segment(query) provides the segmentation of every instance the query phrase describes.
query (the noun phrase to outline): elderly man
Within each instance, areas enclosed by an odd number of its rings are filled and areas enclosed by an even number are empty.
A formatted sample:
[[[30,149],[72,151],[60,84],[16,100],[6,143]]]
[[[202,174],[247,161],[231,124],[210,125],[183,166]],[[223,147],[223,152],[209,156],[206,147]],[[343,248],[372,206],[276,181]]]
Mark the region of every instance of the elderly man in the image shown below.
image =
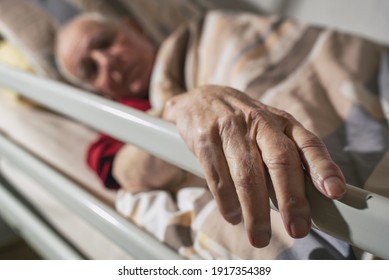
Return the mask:
[[[300,25],[294,22],[273,17],[263,18],[248,14],[238,15],[220,12],[211,12],[206,17],[179,29],[163,43],[158,52],[139,27],[130,21],[112,22],[93,15],[82,16],[64,27],[59,35],[57,47],[57,58],[62,71],[71,81],[116,100],[146,100],[149,96],[154,113],[176,124],[184,140],[202,164],[208,185],[224,218],[233,225],[244,221],[251,245],[262,248],[269,243],[271,236],[269,197],[275,199],[288,234],[296,239],[307,235],[311,226],[310,207],[305,195],[305,176],[309,176],[318,190],[329,198],[336,199],[342,197],[345,191],[345,179],[337,165],[332,161],[322,141],[287,112],[269,105],[278,106],[272,95],[277,95],[277,85],[287,82],[292,70],[303,64],[320,35],[321,30]],[[129,145],[122,145],[114,156],[112,174],[121,187],[136,191],[138,186],[148,189],[177,185],[182,177],[182,171]],[[284,70],[273,76],[271,71],[278,67],[286,59]],[[300,52],[289,58],[289,52],[295,48],[300,48]],[[303,109],[290,103],[292,113]],[[306,126],[316,128],[307,119]],[[307,76],[301,75],[294,78],[304,80]],[[307,88],[301,88],[301,93],[311,90]]]

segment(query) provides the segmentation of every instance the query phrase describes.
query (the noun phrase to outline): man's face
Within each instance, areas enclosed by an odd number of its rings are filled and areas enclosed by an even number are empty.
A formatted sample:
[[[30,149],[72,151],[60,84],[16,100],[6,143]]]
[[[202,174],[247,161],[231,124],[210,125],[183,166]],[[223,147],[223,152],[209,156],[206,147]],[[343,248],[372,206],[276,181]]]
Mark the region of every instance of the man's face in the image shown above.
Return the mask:
[[[61,57],[64,65],[69,72],[94,88],[106,96],[117,99],[128,97],[145,97],[148,93],[148,88],[155,55],[155,50],[153,46],[141,32],[128,24],[118,25],[85,20],[74,23],[65,30],[60,39],[59,54]]]

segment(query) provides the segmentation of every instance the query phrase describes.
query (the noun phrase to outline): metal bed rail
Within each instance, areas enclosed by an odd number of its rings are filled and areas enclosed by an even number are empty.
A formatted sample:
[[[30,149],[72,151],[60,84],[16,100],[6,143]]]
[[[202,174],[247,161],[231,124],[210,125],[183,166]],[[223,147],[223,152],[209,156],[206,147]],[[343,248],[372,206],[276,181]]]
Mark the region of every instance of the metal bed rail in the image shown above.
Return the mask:
[[[203,173],[199,162],[186,146],[173,125],[160,119],[152,117],[144,113],[84,91],[55,81],[39,77],[0,65],[0,83],[20,92],[23,96],[79,121],[91,127],[109,134],[125,142],[132,143],[161,158],[195,174],[203,177]],[[307,182],[307,195],[311,205],[313,224],[319,229],[360,248],[380,257],[389,259],[389,243],[387,239],[389,232],[389,220],[386,215],[389,211],[389,199],[379,195],[351,186],[347,186],[347,194],[343,199],[334,201],[324,197],[314,188],[311,182]],[[99,217],[99,211],[89,211],[86,218],[91,222],[95,219],[110,220],[113,211],[104,212],[103,217]],[[65,202],[75,207],[80,207],[83,202],[75,202],[79,198],[70,191]],[[52,180],[52,192],[60,192],[62,181]],[[12,159],[14,152],[6,152],[8,149],[1,149],[1,153]],[[119,223],[111,223],[111,229],[120,228]],[[24,164],[27,169],[29,164]],[[62,194],[57,197],[61,198]]]
[[[121,216],[98,199],[81,188],[76,184],[54,169],[9,140],[5,137],[0,135],[0,155],[4,157],[18,168],[27,174],[71,210],[120,246],[132,256],[137,259],[183,259],[178,254]]]
[[[56,232],[55,232],[43,222],[9,191],[7,187],[8,182],[4,180],[4,178],[0,177],[0,216],[28,242],[40,255],[46,259],[73,259],[71,260],[83,259],[83,257],[59,237]]]

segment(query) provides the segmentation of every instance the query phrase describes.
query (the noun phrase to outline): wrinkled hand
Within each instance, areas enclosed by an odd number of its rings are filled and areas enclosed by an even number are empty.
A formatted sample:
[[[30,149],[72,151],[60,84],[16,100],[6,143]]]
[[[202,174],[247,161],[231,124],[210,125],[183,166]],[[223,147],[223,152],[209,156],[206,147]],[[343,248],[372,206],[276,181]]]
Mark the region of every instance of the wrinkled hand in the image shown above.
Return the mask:
[[[288,113],[265,105],[232,88],[216,86],[205,86],[170,99],[165,108],[163,118],[175,123],[182,137],[191,150],[198,158],[204,170],[208,185],[224,218],[232,224],[237,224],[243,219],[251,244],[256,247],[265,247],[269,242],[271,237],[269,197],[274,194],[277,200],[279,210],[288,234],[295,238],[301,238],[308,234],[311,224],[310,207],[305,194],[305,171],[309,174],[318,190],[326,196],[334,199],[339,198],[345,193],[345,180],[340,170],[331,159],[324,145],[320,139],[306,129]]]

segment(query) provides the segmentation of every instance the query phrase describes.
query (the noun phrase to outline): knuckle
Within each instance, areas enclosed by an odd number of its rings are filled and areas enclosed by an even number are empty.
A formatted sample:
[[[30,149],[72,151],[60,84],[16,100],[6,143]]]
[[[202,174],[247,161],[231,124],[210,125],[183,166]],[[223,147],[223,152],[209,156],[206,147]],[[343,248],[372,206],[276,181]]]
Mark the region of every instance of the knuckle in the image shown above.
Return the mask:
[[[200,148],[204,148],[208,146],[210,143],[210,136],[207,130],[200,128],[198,130],[197,128],[196,134],[195,141]]]
[[[292,165],[292,161],[290,157],[287,153],[278,153],[278,154],[270,156],[264,159],[266,166],[271,170],[278,170],[287,168],[291,166]]]
[[[250,128],[256,135],[257,140],[264,139],[269,136],[269,131],[274,131],[279,129],[273,119],[269,114],[269,113],[264,110],[259,109],[261,110],[254,110],[248,113],[248,123],[250,124]]]
[[[167,120],[176,122],[179,115],[181,116],[180,119],[182,119],[182,115],[185,119],[186,115],[184,110],[185,106],[185,102],[182,102],[181,96],[174,96],[176,97],[169,98],[160,109],[159,106],[161,105],[157,105],[162,102],[163,104],[163,100],[153,100],[156,104],[156,109],[159,110],[161,109],[162,117]]]
[[[213,144],[215,141],[217,133],[218,135],[218,130],[216,125],[212,123],[205,127],[206,126],[198,127],[196,130],[196,135],[195,137],[198,144],[202,147],[206,147]]]
[[[228,199],[227,191],[228,189],[228,185],[224,182],[223,178],[219,177],[218,178],[218,179],[213,181],[213,188],[212,186],[214,196],[217,196],[219,200],[224,201],[224,199]]]
[[[315,150],[326,151],[326,147],[324,143],[315,135],[312,133],[308,131],[307,130],[307,134],[303,142],[300,146],[300,147],[303,152],[305,151],[309,151],[313,149]]]
[[[204,157],[205,160],[212,152],[217,144],[218,135],[217,128],[218,127],[213,124],[205,126],[199,126],[192,130],[189,137],[191,140],[189,141],[192,152],[199,157]]]
[[[256,123],[266,123],[268,119],[268,113],[265,111],[261,109],[253,109],[248,112],[247,111],[247,116],[248,120],[253,122]]]
[[[279,117],[289,121],[294,121],[295,119],[291,114],[285,111],[274,107],[268,106],[266,106],[269,112]]]
[[[244,157],[240,158],[239,162],[233,165],[230,164],[229,168],[233,171],[232,173],[232,179],[234,183],[236,189],[240,192],[249,193],[254,190],[258,183],[261,179],[261,173],[260,169],[258,165],[257,158],[253,157],[249,154],[246,154]]]
[[[238,177],[233,178],[236,189],[236,191],[245,196],[246,197],[250,197],[252,194],[254,190],[255,182],[252,178],[248,176],[243,175]]]
[[[174,109],[177,104],[178,100],[177,102],[177,98],[173,98],[175,97],[168,99],[165,104],[164,110],[169,112],[170,111]]]
[[[277,150],[270,153],[266,153],[266,156],[263,156],[263,158],[264,162],[269,169],[272,170],[286,169],[291,167],[296,164],[297,159],[296,154],[294,151],[296,149],[291,145],[293,144],[286,144],[282,145],[283,144],[279,145]]]
[[[174,106],[176,102],[174,99],[170,99],[166,101],[166,106],[165,104],[166,109],[171,109],[173,106],[174,108]]]
[[[279,210],[282,212],[294,212],[297,208],[299,211],[309,210],[310,207],[308,201],[304,198],[306,197],[300,197],[292,195],[290,195],[283,199],[283,201],[279,201]]]
[[[220,118],[219,119],[219,123],[220,131],[222,132],[235,133],[241,131],[245,126],[245,120],[242,113],[236,112],[238,113],[229,112],[224,116]]]
[[[276,114],[280,117],[284,119],[289,121],[294,120],[294,117],[289,113],[283,110],[280,110],[278,109]]]
[[[175,101],[171,100],[168,100],[164,106],[163,108],[162,115],[164,119],[171,121],[173,120],[173,116],[172,112],[174,112]]]

